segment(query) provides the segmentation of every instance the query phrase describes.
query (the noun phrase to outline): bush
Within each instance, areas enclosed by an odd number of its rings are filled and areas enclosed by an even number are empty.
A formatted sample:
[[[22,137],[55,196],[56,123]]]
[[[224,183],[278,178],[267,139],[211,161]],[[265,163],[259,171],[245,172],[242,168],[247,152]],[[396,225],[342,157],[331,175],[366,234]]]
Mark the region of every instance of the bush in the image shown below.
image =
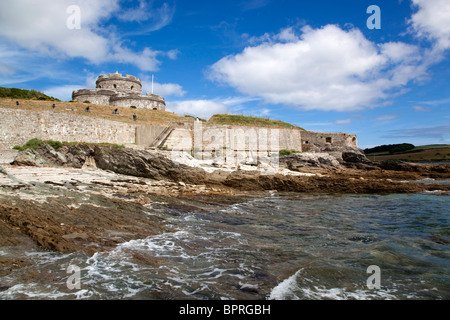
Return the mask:
[[[35,138],[34,138],[25,143],[25,145],[21,146],[16,145],[12,148],[19,151],[23,151],[27,149],[34,149],[34,150],[43,145],[44,142],[42,140]]]
[[[14,150],[23,151],[27,149],[31,149],[35,150],[44,145],[48,145],[50,146],[57,151],[64,145],[62,142],[50,140],[44,141],[37,138],[35,138],[30,140],[22,146],[17,145],[13,147]]]
[[[282,156],[290,155],[293,154],[297,153],[301,153],[301,151],[295,150],[289,150],[283,149],[279,151],[279,155]]]
[[[49,145],[54,149],[57,151],[63,146],[63,143],[59,141],[48,140],[44,142]]]

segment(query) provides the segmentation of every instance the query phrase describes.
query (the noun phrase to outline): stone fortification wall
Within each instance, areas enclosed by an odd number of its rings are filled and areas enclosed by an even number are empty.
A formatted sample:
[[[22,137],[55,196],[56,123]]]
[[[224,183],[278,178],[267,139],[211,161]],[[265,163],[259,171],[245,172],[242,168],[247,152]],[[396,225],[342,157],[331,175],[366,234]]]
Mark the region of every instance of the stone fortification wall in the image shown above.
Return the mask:
[[[110,90],[100,90],[96,91],[91,89],[82,89],[73,92],[73,96],[72,99],[83,103],[83,102],[87,101],[92,104],[96,104],[109,105],[111,96],[115,95],[116,93],[114,91]]]
[[[174,125],[168,136],[162,142],[162,146],[169,150],[176,150],[190,152],[202,151],[216,156],[231,151],[242,152],[270,157],[281,149],[296,150],[303,152],[324,152],[338,156],[345,151],[358,149],[357,136],[345,133],[321,133],[304,131],[297,129],[273,129],[258,127],[250,127],[215,125],[209,125],[198,122],[194,125]],[[49,111],[37,111],[0,108],[0,150],[7,150],[16,145],[24,145],[29,139],[38,138],[44,140],[52,140],[72,142],[103,143],[130,144],[135,143],[142,147],[149,147],[166,128],[165,126],[142,126],[84,116],[74,115]]]
[[[274,129],[258,127],[235,126],[217,125],[201,125],[201,129],[191,128],[176,128],[168,138],[164,146],[170,150],[195,150],[213,151],[217,152],[222,150],[231,149],[238,151],[260,151],[269,153],[274,152],[278,153],[279,150],[284,149],[301,151],[301,130],[297,129]]]
[[[165,103],[164,99],[157,99],[153,97],[149,96],[124,96],[116,95],[111,98],[109,104],[113,106],[122,107],[131,107],[141,109],[158,110],[165,111]]]
[[[302,149],[303,152],[340,152],[358,148],[357,137],[358,136],[350,134],[344,133],[328,133],[316,132],[304,131],[301,133]]]
[[[136,134],[136,145],[146,147],[151,146],[152,144],[158,136],[162,133],[165,128],[164,126],[151,126],[141,125],[137,127]]]
[[[136,133],[136,126],[124,123],[93,118],[85,116],[72,115],[61,113],[55,113],[50,111],[40,112],[35,111],[0,108],[0,150],[6,150],[11,148],[16,145],[24,145],[29,139],[38,138],[44,140],[52,140],[72,142],[103,143],[128,144],[135,143]]]

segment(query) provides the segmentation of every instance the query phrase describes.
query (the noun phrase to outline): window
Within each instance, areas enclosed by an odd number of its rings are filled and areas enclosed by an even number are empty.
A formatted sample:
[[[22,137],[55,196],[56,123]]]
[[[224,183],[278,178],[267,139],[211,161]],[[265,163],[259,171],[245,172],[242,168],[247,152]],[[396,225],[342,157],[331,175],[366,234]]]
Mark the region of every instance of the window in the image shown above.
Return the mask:
[[[115,90],[117,87],[117,85],[115,83],[114,86]]]
[[[131,86],[131,90],[133,90],[134,86]]]
[[[136,106],[132,106],[129,108],[133,109],[137,109],[137,107]]]
[[[157,108],[153,108],[153,110],[159,110]]]
[[[326,137],[326,143],[332,143],[332,138],[330,137]]]
[[[309,144],[309,141],[303,141],[304,144]]]

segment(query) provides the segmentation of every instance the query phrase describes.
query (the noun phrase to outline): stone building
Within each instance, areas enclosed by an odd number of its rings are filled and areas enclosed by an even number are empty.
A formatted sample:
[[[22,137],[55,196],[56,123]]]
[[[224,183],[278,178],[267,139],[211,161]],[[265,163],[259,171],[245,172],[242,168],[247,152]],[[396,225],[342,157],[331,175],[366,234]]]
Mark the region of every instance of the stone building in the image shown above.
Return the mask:
[[[165,101],[163,97],[153,94],[142,95],[142,85],[140,80],[134,76],[129,75],[123,76],[117,72],[113,74],[99,76],[96,82],[96,89],[82,89],[73,91],[72,99],[81,102],[86,102],[92,104],[100,104],[120,107],[124,107],[165,111]]]

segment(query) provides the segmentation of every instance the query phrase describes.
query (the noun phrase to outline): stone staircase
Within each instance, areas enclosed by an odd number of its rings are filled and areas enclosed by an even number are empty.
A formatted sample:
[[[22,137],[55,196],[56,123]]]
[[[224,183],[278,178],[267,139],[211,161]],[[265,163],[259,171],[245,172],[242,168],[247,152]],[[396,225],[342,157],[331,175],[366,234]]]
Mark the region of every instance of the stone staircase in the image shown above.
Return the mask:
[[[150,149],[154,149],[162,147],[168,138],[175,128],[171,125],[173,124],[169,124],[158,136],[152,143],[150,146]]]

